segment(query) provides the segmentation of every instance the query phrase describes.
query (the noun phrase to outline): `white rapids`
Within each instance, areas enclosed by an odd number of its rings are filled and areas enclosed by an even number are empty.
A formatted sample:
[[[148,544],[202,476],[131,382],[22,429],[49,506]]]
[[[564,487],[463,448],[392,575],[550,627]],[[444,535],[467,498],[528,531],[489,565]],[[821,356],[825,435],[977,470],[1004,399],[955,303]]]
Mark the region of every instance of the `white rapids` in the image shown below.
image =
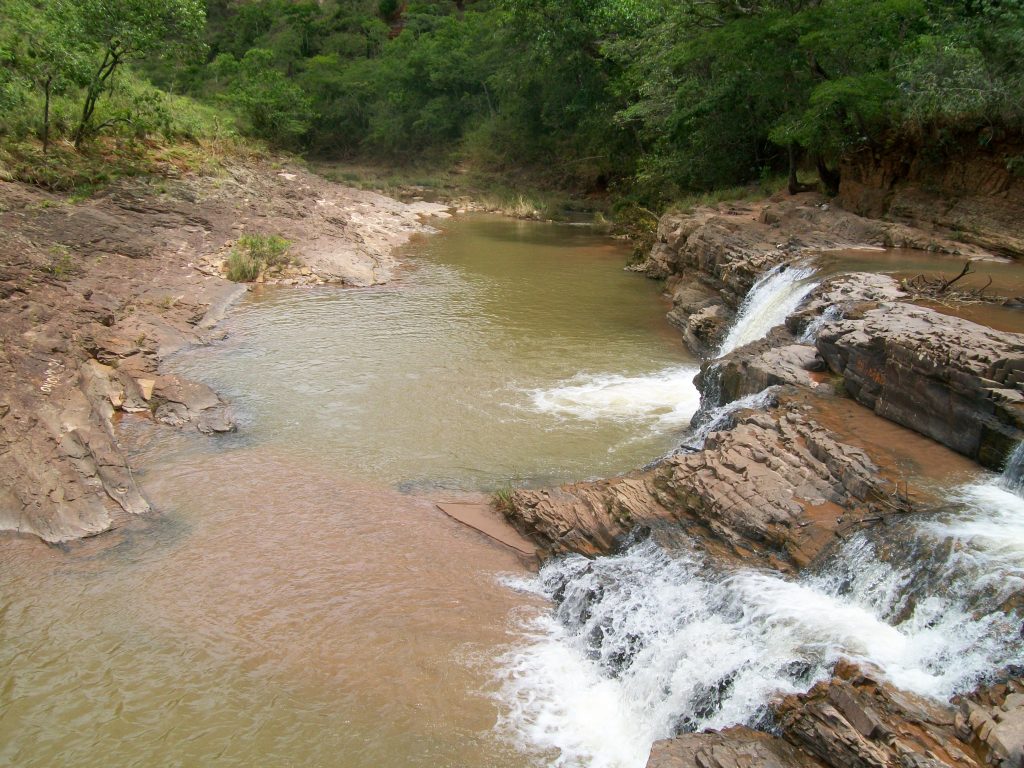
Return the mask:
[[[649,422],[663,428],[687,425],[699,406],[701,396],[692,381],[699,369],[691,364],[669,368],[645,375],[627,376],[616,374],[581,374],[552,388],[533,390],[529,393],[532,405],[536,410],[558,416],[594,421],[601,420]]]
[[[772,697],[806,690],[828,676],[838,659],[854,660],[900,688],[940,700],[973,687],[994,670],[1024,663],[1021,617],[1000,607],[1024,588],[1024,499],[1009,489],[1018,487],[1017,463],[1010,461],[1004,474],[961,486],[949,495],[954,506],[942,517],[907,520],[898,531],[866,531],[851,538],[820,568],[795,580],[752,568],[719,574],[692,551],[666,551],[650,538],[620,555],[589,560],[575,555],[547,563],[536,578],[511,584],[553,600],[554,612],[523,620],[523,642],[502,658],[499,696],[505,713],[498,726],[508,738],[555,765],[595,768],[642,768],[654,741],[684,732],[763,723]]]

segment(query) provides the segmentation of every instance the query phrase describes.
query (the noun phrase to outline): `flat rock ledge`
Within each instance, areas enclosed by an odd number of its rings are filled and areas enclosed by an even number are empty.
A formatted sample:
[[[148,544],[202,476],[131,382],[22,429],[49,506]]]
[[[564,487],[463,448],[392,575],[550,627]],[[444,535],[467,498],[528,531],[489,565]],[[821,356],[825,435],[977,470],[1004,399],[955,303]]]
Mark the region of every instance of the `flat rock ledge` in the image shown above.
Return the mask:
[[[908,427],[974,459],[990,469],[999,470],[1017,443],[1024,439],[1024,335],[997,332],[976,323],[904,303],[884,303],[850,317],[825,323],[817,335],[816,349],[832,371],[843,377],[844,388],[859,402],[887,419]]]

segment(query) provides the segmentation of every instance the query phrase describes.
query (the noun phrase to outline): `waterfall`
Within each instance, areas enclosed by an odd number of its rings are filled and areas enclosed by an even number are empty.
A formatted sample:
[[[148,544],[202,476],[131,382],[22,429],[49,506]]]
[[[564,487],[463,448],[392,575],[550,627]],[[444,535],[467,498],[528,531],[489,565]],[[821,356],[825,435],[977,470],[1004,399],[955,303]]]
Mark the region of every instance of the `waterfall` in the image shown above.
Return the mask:
[[[775,392],[770,388],[760,392],[745,396],[726,404],[707,411],[699,411],[691,421],[691,433],[681,442],[681,450],[699,450],[703,448],[708,436],[712,432],[729,428],[733,415],[740,410],[751,409],[758,410],[767,408],[775,402]]]
[[[801,266],[797,267],[781,264],[761,276],[747,295],[740,307],[732,327],[716,353],[716,357],[720,357],[744,345],[764,337],[770,329],[782,323],[818,284],[809,280],[815,273],[813,268]]]
[[[556,608],[525,621],[523,642],[502,659],[500,728],[522,746],[549,757],[557,751],[556,765],[608,768],[642,768],[654,740],[679,733],[740,724],[767,725],[769,702],[779,694],[802,692],[829,676],[839,658],[861,663],[899,688],[940,700],[973,687],[995,668],[1024,663],[1019,616],[1000,609],[1003,599],[1024,587],[1024,500],[992,485],[1015,503],[962,489],[955,497],[959,506],[942,520],[914,520],[853,536],[823,565],[794,579],[752,568],[720,573],[693,550],[668,551],[649,538],[620,555],[590,560],[575,555],[547,563],[536,578],[513,585],[551,599]]]
[[[843,315],[843,311],[841,307],[837,305],[832,305],[824,309],[826,310],[809,322],[800,338],[801,343],[808,343],[812,344],[816,342],[819,332],[826,324],[842,319]]]
[[[1002,474],[1000,480],[1000,485],[1010,491],[1018,495],[1024,495],[1024,440],[1016,446],[1016,447],[1007,460]]]

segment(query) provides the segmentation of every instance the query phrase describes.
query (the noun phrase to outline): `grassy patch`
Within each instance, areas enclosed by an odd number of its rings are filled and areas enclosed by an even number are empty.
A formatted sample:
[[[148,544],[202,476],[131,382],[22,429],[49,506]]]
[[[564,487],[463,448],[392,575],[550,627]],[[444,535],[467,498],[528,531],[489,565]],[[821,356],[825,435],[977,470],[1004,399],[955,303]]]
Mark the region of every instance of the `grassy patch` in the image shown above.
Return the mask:
[[[27,183],[53,192],[66,193],[70,203],[81,202],[120,178],[139,176],[176,177],[191,173],[214,175],[232,160],[246,160],[263,156],[265,150],[261,145],[235,137],[194,141],[184,140],[129,139],[106,136],[95,139],[78,152],[68,141],[53,142],[45,155],[39,142],[31,139],[0,142],[0,178]]]
[[[514,509],[512,500],[515,489],[513,486],[509,485],[498,489],[493,493],[491,501],[493,507],[500,512],[505,513],[512,511]]]
[[[277,235],[267,235],[251,234],[242,236],[232,250],[227,260],[227,278],[235,282],[252,282],[268,269],[286,266],[294,262],[289,253],[291,242]]]
[[[688,213],[699,207],[715,205],[724,202],[749,202],[759,200],[770,196],[787,188],[788,178],[784,176],[771,176],[756,183],[733,187],[729,187],[688,195],[674,202],[668,209],[673,211]]]
[[[69,248],[62,245],[54,245],[49,250],[50,260],[44,269],[46,273],[58,280],[69,280],[73,277],[81,272],[81,267],[73,258]]]

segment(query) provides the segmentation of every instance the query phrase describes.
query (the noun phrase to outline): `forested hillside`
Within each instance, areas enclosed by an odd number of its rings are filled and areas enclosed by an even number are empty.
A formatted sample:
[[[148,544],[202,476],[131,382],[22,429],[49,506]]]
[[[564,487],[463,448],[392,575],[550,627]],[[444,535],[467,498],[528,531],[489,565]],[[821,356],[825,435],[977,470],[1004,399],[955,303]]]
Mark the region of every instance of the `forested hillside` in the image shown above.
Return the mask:
[[[840,158],[911,139],[942,151],[944,142],[990,142],[1020,132],[1024,117],[1024,0],[994,0],[445,0],[413,2],[375,0],[4,0],[0,31],[0,130],[9,137],[63,135],[80,145],[106,130],[140,135],[225,129],[223,115],[237,115],[239,131],[283,147],[324,157],[446,164],[461,161],[489,170],[529,169],[549,184],[579,189],[611,189],[654,206],[686,192],[735,185],[800,167],[833,188]],[[172,93],[190,96],[214,112],[173,100]],[[1024,157],[1007,156],[1007,163],[1024,166]]]

